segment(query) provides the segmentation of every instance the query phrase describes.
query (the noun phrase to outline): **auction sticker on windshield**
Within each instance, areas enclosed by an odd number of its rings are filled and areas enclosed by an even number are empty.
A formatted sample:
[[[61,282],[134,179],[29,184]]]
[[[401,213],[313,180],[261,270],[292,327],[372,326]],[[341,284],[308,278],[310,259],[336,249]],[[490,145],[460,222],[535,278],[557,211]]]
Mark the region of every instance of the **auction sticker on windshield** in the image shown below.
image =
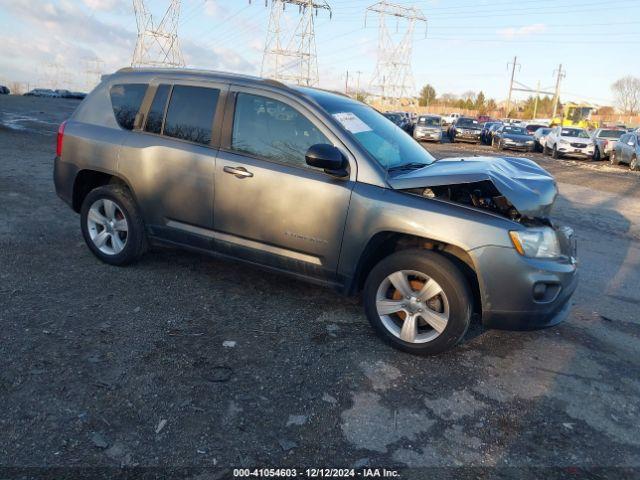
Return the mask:
[[[355,134],[363,132],[371,131],[372,129],[358,117],[354,113],[350,112],[340,112],[332,114],[342,125],[342,126],[352,133]]]

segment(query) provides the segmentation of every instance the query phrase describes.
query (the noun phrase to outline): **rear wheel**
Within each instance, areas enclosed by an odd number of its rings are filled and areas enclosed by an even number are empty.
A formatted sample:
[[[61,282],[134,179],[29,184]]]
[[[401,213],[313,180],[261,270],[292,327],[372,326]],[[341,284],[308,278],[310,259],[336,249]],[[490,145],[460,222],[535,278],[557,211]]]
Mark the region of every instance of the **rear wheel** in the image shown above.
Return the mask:
[[[637,156],[634,155],[631,160],[630,163],[630,169],[634,171],[636,171],[640,170],[640,164],[639,164]]]
[[[462,339],[470,323],[472,298],[468,284],[459,269],[451,262],[441,255],[425,250],[412,249],[397,252],[384,259],[373,268],[366,281],[364,292],[364,305],[367,318],[380,337],[397,349],[416,354],[427,355],[440,353],[453,347]]]
[[[144,253],[147,244],[142,217],[128,189],[119,185],[106,185],[92,190],[84,199],[81,210],[81,227],[84,239],[92,253],[102,261],[114,265],[125,265],[135,261]]]

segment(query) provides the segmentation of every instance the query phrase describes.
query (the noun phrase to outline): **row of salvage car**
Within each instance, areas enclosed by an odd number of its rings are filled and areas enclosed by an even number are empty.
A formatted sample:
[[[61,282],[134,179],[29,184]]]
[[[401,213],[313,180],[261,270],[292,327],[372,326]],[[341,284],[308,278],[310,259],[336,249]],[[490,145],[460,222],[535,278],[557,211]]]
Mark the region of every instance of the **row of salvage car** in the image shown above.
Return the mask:
[[[628,164],[631,170],[640,170],[640,129],[635,130],[616,127],[608,128],[598,128],[592,131],[572,126],[547,126],[533,122],[513,121],[489,121],[483,122],[470,117],[457,117],[449,126],[444,118],[438,115],[419,115],[413,129],[413,137],[418,141],[430,141],[441,142],[447,139],[451,142],[462,141],[488,145],[498,150],[512,150],[540,152],[558,159],[566,157],[578,157],[594,161],[609,160],[612,165]]]

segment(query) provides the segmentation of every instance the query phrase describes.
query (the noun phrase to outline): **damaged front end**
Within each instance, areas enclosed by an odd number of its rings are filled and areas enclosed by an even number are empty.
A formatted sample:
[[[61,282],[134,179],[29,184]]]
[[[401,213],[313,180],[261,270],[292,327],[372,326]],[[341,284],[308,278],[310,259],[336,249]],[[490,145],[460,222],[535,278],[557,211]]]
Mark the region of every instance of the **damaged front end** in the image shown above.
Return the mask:
[[[548,218],[558,192],[555,180],[549,173],[530,160],[513,157],[474,157],[469,159],[461,158],[442,159],[424,168],[388,178],[390,185],[395,189],[427,197],[485,210],[517,222],[527,224],[548,224]]]

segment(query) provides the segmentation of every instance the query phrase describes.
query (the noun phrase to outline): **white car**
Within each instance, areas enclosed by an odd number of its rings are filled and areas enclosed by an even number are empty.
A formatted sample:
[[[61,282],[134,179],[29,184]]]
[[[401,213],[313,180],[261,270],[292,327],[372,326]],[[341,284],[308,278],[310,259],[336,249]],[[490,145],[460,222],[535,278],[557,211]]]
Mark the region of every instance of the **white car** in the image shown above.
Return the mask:
[[[534,145],[534,150],[539,152],[543,151],[544,147],[546,143],[546,139],[548,135],[551,131],[551,128],[541,127],[536,130],[533,135]]]
[[[547,136],[544,147],[544,154],[550,154],[556,159],[561,158],[566,155],[579,156],[591,159],[593,156],[595,147],[593,139],[585,129],[574,127],[569,127],[555,126]]]
[[[450,113],[450,114],[443,117],[442,118],[444,123],[448,125],[453,124],[456,120],[462,116],[460,113]]]

